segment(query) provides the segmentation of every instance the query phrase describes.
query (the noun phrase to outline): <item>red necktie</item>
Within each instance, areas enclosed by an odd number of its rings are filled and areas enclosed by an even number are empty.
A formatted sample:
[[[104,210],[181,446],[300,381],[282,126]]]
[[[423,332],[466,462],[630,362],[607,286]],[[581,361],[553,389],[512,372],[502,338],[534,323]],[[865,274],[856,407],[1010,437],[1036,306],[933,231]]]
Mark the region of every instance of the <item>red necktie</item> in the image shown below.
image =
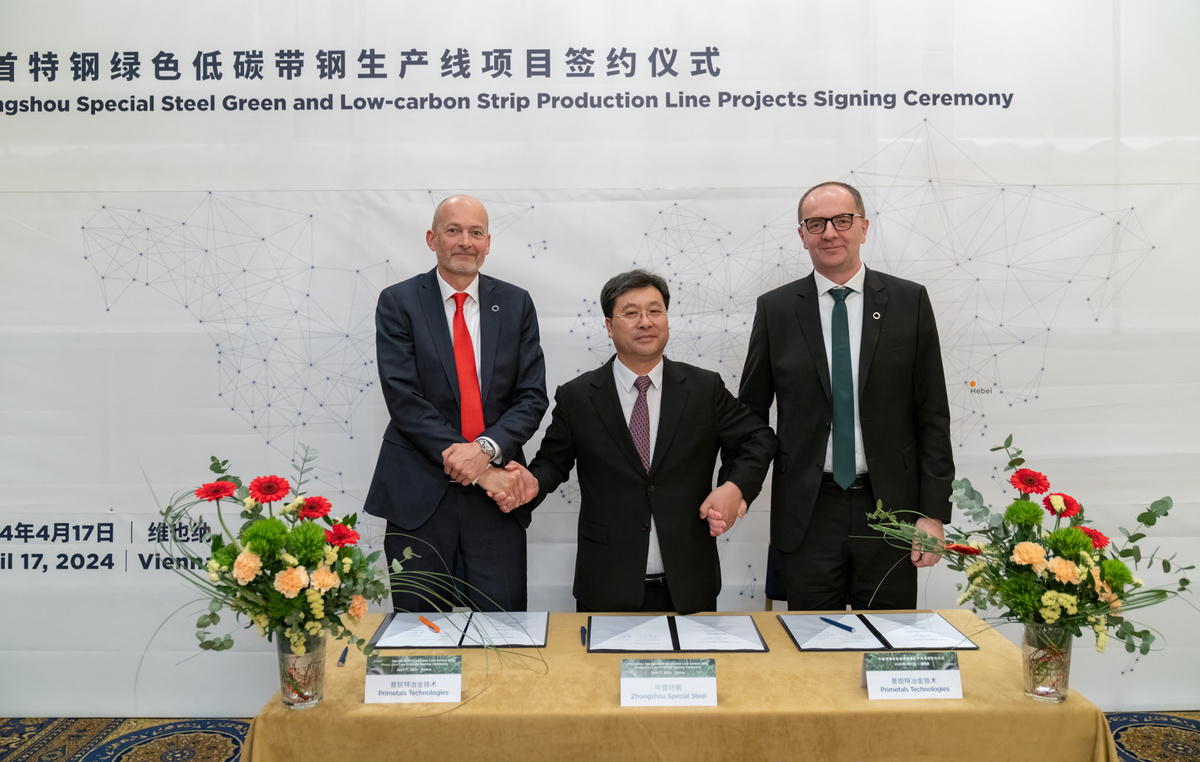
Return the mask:
[[[456,309],[453,320],[453,339],[456,369],[458,378],[461,402],[461,423],[463,436],[469,441],[474,441],[485,429],[480,391],[471,336],[467,328],[464,312],[464,302],[467,296],[466,292],[453,294],[456,305]]]

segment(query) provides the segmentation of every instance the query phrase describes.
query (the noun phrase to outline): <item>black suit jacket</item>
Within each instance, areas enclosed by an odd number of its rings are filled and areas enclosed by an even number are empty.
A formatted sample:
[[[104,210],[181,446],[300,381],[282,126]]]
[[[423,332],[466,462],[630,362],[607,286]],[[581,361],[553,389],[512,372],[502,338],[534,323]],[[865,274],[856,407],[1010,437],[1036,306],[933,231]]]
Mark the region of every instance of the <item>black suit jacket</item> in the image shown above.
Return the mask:
[[[874,495],[889,510],[917,511],[931,518],[948,520],[954,471],[949,431],[950,417],[938,335],[932,307],[924,286],[868,269],[864,278],[863,315],[858,375],[859,415],[868,470]],[[773,400],[777,401],[777,428],[780,444],[775,463],[771,495],[771,543],[783,552],[792,552],[800,545],[812,515],[823,471],[832,418],[830,375],[823,340],[815,280],[812,274],[759,297],[739,394],[741,401],[766,421]]]
[[[378,372],[390,417],[364,510],[411,531],[423,524],[437,507],[449,485],[441,454],[450,444],[462,442],[459,390],[452,341],[435,269],[384,289],[380,296],[376,315]],[[526,291],[505,282],[479,274],[481,383],[485,435],[497,443],[505,459],[524,462],[521,447],[536,431],[549,404],[545,389],[545,370],[534,303]],[[528,507],[513,512],[525,527],[531,521]]]
[[[740,488],[747,503],[757,497],[777,444],[769,427],[735,399],[716,373],[664,359],[658,431],[649,475],[645,472],[622,412],[612,368],[614,359],[558,388],[550,425],[530,468],[539,481],[539,502],[565,480],[576,465],[581,492],[574,594],[579,602],[595,611],[636,611],[642,606],[651,515],[655,521],[671,598],[680,613],[692,613],[713,602],[722,587],[716,543],[698,509],[713,488],[713,472],[718,450],[731,453],[720,469],[718,483],[732,481]]]

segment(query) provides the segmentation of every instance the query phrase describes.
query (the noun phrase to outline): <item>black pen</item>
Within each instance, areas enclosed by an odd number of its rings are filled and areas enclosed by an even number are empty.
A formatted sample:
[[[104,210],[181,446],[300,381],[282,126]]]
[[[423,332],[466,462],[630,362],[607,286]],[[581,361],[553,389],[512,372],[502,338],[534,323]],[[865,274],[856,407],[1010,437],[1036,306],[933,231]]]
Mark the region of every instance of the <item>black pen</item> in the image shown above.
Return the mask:
[[[824,616],[820,616],[821,621],[834,626],[851,633],[855,633],[855,628],[825,617]]]
[[[343,651],[337,663],[337,667],[344,667],[348,653],[348,646],[346,646]]]
[[[581,645],[586,646],[587,642],[587,631],[586,626],[581,626],[580,630],[581,638]]]

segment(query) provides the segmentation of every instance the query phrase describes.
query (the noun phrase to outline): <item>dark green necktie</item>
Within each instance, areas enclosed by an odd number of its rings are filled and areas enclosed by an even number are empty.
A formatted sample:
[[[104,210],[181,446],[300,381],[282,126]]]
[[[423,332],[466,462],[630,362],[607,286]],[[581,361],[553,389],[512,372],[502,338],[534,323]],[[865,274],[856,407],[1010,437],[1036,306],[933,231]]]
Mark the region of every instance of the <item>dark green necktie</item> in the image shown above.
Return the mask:
[[[832,359],[831,380],[833,404],[832,436],[833,440],[833,474],[835,482],[844,489],[848,489],[856,478],[853,380],[847,310],[845,299],[852,291],[848,288],[836,288],[829,291],[835,302],[832,315]]]

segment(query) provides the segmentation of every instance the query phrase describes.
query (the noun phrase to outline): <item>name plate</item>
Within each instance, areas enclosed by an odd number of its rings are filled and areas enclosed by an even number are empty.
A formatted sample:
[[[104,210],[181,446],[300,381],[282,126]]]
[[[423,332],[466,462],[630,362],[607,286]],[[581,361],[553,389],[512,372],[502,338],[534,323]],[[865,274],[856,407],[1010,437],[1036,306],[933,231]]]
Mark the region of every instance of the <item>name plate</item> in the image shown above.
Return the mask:
[[[365,688],[365,703],[457,703],[461,701],[462,670],[461,655],[427,655],[399,656],[374,654],[367,657]]]
[[[621,706],[717,706],[715,659],[703,659],[622,659],[620,672]]]
[[[876,652],[864,654],[863,665],[865,683],[869,699],[962,699],[962,689],[957,652]]]

